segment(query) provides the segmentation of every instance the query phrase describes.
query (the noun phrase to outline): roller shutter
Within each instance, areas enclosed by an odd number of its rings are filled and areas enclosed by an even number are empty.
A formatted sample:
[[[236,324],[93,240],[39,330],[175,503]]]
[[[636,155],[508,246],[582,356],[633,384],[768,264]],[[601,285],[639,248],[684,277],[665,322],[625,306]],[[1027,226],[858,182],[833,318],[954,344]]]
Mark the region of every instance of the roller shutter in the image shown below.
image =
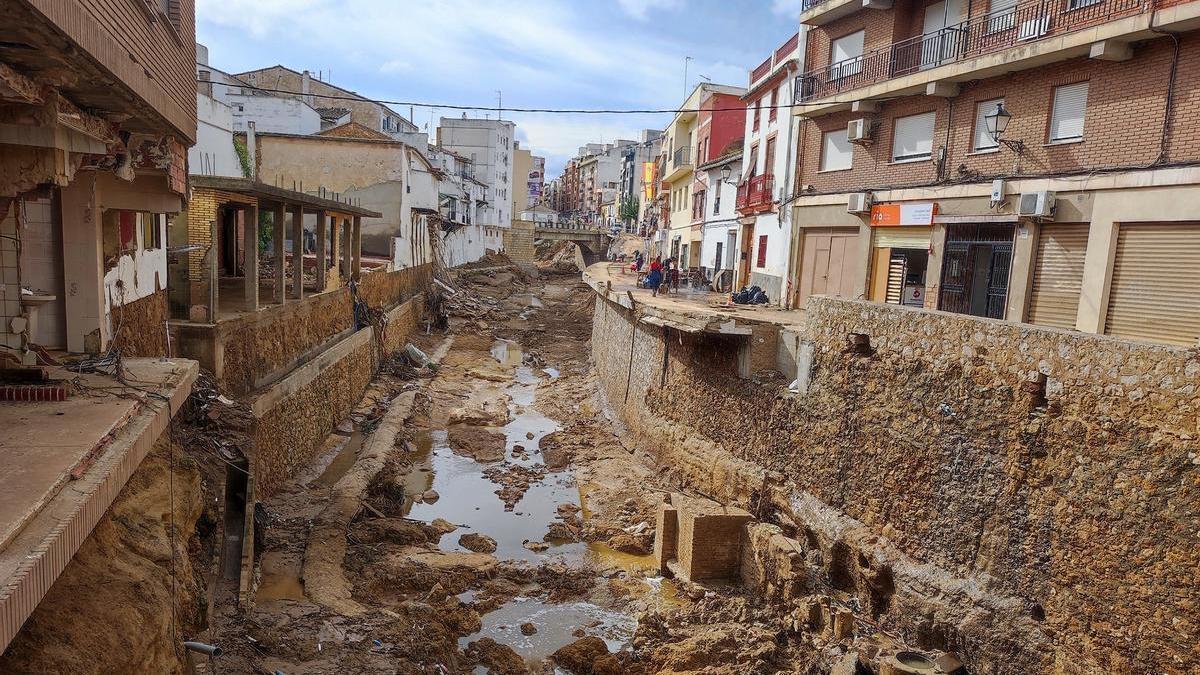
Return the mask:
[[[929,250],[932,227],[878,227],[873,229],[873,247],[878,248],[909,249]]]
[[[1116,251],[1104,332],[1114,336],[1195,347],[1200,339],[1200,223],[1121,224]]]
[[[1070,329],[1075,329],[1082,283],[1084,264],[1088,238],[1089,223],[1074,224],[1055,224],[1043,226],[1039,235],[1033,277],[1028,322],[1035,324]]]

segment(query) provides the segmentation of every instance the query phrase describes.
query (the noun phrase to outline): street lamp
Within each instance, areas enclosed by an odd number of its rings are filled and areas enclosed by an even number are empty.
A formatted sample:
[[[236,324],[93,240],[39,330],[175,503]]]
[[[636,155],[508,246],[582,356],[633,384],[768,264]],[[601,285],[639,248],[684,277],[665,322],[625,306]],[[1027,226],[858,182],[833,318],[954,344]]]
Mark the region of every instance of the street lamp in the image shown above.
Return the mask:
[[[732,174],[732,168],[731,164],[727,164],[722,167],[721,172],[721,178],[722,182],[734,185],[730,178]]]
[[[1004,107],[1003,101],[998,101],[994,110],[986,114],[984,118],[987,132],[996,143],[1005,145],[1018,154],[1022,154],[1025,149],[1024,141],[1006,139],[1002,138],[1012,117],[1011,113]]]

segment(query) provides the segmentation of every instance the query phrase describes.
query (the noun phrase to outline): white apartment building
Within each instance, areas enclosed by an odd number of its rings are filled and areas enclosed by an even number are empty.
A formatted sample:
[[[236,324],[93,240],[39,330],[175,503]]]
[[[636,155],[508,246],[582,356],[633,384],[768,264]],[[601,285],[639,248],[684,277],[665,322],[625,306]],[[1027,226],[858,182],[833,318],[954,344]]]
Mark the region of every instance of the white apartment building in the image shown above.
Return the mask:
[[[475,177],[475,168],[470,160],[457,152],[434,145],[429,145],[427,155],[438,174],[434,186],[436,193],[435,208],[440,216],[441,228],[441,249],[444,262],[447,266],[452,267],[476,261],[484,257],[488,249],[499,250],[496,240],[502,240],[502,232],[499,227],[485,224],[479,219],[487,186]]]
[[[487,231],[496,233],[487,235],[485,242],[487,248],[498,251],[503,249],[502,230],[511,227],[512,218],[513,176],[515,122],[501,120],[458,118],[444,118],[440,119],[437,135],[438,145],[469,159],[474,167],[474,178],[487,186],[487,194],[478,214],[478,221]],[[527,176],[521,176],[519,180],[526,180]]]
[[[257,131],[267,133],[282,133],[304,135],[314,134],[322,130],[321,115],[309,103],[297,98],[276,95],[258,90],[240,78],[210,65],[207,46],[196,43],[196,72],[198,83],[198,96],[205,96],[228,106],[231,114],[231,129],[235,132],[246,132],[249,122],[254,122]]]
[[[784,205],[792,191],[796,161],[793,152],[798,124],[791,112],[794,75],[802,70],[806,26],[774,51],[750,73],[747,93],[742,97],[746,104],[743,160],[737,190],[737,212],[741,217],[739,248],[741,258],[737,285],[760,286],[774,303],[783,303],[790,289],[785,288],[794,234],[788,207]]]

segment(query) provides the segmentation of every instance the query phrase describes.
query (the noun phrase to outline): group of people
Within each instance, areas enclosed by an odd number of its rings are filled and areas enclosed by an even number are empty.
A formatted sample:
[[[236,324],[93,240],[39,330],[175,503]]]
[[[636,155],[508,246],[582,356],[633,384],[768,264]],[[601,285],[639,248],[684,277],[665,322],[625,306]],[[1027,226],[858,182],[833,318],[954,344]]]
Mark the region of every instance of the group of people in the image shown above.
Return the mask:
[[[677,288],[679,271],[678,260],[673,256],[669,257],[664,261],[661,255],[657,255],[650,264],[648,273],[644,279],[643,286],[652,290],[652,295],[657,296],[660,290],[669,292],[672,282]]]

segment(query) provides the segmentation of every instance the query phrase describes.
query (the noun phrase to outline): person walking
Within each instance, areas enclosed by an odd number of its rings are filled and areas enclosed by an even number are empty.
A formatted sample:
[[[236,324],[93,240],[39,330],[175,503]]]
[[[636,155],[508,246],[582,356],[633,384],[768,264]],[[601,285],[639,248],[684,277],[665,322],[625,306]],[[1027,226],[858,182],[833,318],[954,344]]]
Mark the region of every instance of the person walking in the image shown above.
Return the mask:
[[[657,296],[660,286],[663,281],[663,265],[659,255],[650,263],[649,272],[645,280],[645,285],[652,289],[652,295]]]

